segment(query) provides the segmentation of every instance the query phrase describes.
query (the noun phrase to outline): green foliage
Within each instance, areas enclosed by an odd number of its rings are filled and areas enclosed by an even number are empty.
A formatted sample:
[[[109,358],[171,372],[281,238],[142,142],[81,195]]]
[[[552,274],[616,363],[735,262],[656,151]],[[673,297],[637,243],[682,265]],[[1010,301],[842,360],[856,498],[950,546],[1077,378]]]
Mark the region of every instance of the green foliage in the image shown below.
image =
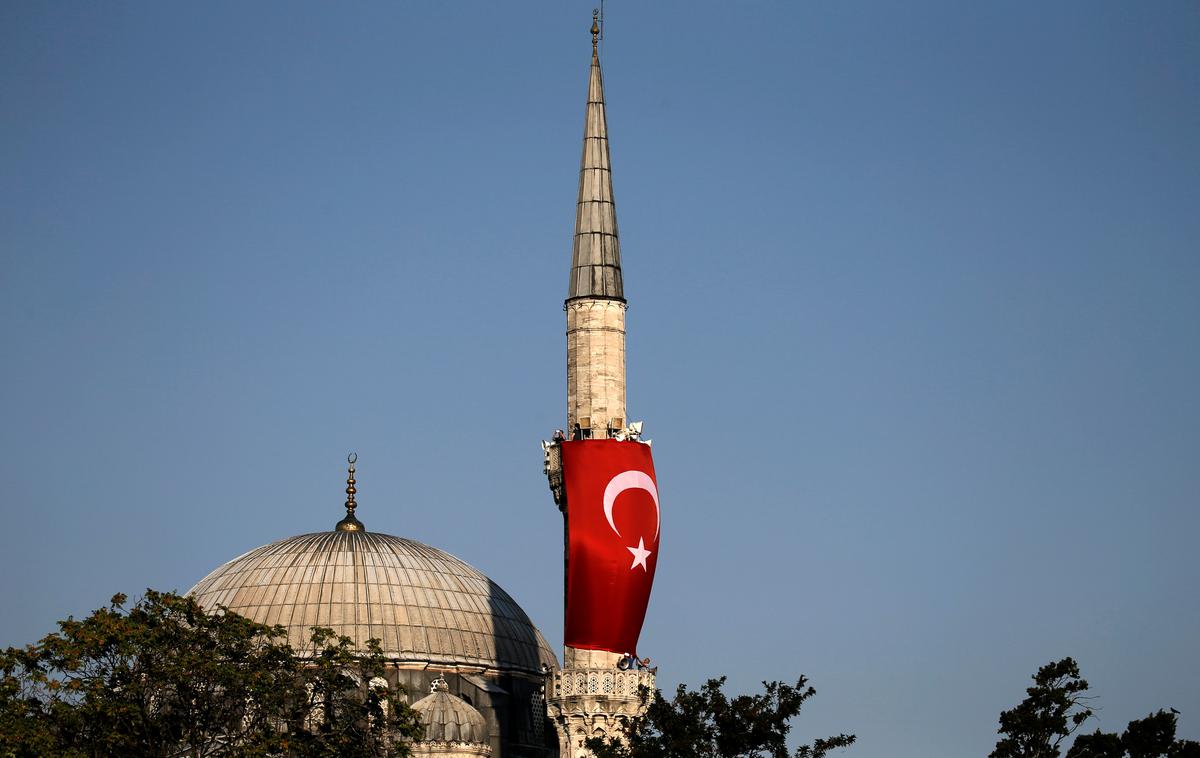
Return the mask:
[[[385,660],[377,639],[368,640],[366,653],[355,651],[348,637],[336,637],[330,629],[314,628],[311,640],[312,647],[304,660],[299,681],[304,687],[304,700],[290,710],[288,755],[357,758],[409,755],[406,741],[419,738],[422,730],[417,715],[387,687],[372,685],[372,680],[383,676]]]
[[[764,694],[729,697],[723,692],[725,677],[708,681],[696,692],[680,684],[673,700],[667,701],[659,691],[641,693],[649,703],[645,716],[634,721],[627,740],[592,738],[586,744],[598,758],[778,758],[824,758],[830,750],[851,745],[856,737],[843,734],[799,747],[793,755],[785,744],[792,720],[815,691],[802,676],[794,686],[778,682],[764,682]]]
[[[151,590],[127,611],[123,594],[79,622],[70,618],[59,623],[60,630],[25,648],[10,648],[0,653],[0,758],[102,756],[245,756],[396,756],[409,754],[403,739],[417,734],[417,718],[393,693],[368,683],[383,672],[384,659],[376,642],[361,654],[354,651],[349,638],[336,638],[329,629],[314,629],[311,649],[298,656],[286,642],[283,627],[262,625],[223,609],[208,613],[190,598]]]
[[[989,758],[1058,758],[1064,740],[1078,729],[1094,712],[1085,704],[1094,698],[1087,695],[1088,682],[1081,678],[1077,663],[1069,657],[1042,666],[1034,677],[1035,685],[1027,690],[1027,698],[1015,708],[1001,713],[999,734],[1004,735]],[[1065,758],[1200,758],[1200,743],[1176,739],[1176,714],[1160,710],[1144,718],[1130,722],[1123,734],[1097,732],[1078,736]]]

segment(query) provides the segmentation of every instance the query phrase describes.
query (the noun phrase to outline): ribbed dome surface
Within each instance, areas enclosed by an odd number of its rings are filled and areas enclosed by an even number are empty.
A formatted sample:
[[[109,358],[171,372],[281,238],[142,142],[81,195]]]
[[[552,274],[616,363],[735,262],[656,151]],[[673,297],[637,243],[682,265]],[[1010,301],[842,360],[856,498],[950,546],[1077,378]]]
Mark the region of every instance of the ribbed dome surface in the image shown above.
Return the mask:
[[[379,639],[387,658],[407,662],[475,665],[536,674],[543,663],[556,668],[554,653],[524,612],[504,590],[479,571],[447,553],[415,541],[378,533],[332,531],[295,536],[260,547],[223,565],[201,580],[190,592],[200,604],[210,609],[220,605],[261,623],[283,625],[288,630],[289,642],[297,651],[307,650],[311,626],[325,626],[363,646],[371,638]]]
[[[410,706],[419,713],[424,729],[423,742],[458,742],[487,743],[489,739],[486,722],[481,713],[463,700],[444,690],[437,690]]]

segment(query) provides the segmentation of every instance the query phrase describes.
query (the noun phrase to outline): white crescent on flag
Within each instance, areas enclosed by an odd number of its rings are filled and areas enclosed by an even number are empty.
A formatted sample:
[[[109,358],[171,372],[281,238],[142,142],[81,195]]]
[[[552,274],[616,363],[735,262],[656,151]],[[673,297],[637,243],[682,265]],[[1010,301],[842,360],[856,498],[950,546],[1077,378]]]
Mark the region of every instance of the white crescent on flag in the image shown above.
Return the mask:
[[[615,524],[613,516],[613,509],[616,499],[622,492],[632,489],[640,489],[649,493],[654,503],[656,514],[656,528],[654,540],[657,540],[661,522],[657,489],[653,479],[643,471],[635,470],[627,470],[613,477],[606,486],[603,498],[603,504],[605,515],[610,526],[617,535],[621,536]]]

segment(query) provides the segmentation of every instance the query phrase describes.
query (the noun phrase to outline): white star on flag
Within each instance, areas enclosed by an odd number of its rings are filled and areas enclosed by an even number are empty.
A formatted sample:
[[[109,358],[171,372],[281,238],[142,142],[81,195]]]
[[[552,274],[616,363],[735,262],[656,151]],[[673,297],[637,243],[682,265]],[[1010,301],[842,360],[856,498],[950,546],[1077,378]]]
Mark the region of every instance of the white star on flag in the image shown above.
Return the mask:
[[[627,547],[634,557],[631,565],[630,570],[640,565],[644,571],[648,571],[646,560],[652,553],[652,551],[646,550],[644,546],[644,542],[643,538],[639,538],[639,545],[636,547]]]

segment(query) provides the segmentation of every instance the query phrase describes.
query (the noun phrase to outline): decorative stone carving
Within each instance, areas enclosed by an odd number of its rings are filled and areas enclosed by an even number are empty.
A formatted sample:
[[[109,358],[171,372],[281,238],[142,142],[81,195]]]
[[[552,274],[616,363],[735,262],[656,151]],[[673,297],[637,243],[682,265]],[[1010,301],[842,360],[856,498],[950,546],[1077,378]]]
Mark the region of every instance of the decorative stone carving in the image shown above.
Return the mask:
[[[655,673],[646,669],[623,670],[606,667],[602,668],[571,668],[555,671],[548,675],[547,690],[547,712],[557,729],[562,758],[591,758],[592,754],[584,745],[587,738],[594,737],[616,737],[624,735],[631,721],[644,714],[649,702],[648,697],[655,689]]]

